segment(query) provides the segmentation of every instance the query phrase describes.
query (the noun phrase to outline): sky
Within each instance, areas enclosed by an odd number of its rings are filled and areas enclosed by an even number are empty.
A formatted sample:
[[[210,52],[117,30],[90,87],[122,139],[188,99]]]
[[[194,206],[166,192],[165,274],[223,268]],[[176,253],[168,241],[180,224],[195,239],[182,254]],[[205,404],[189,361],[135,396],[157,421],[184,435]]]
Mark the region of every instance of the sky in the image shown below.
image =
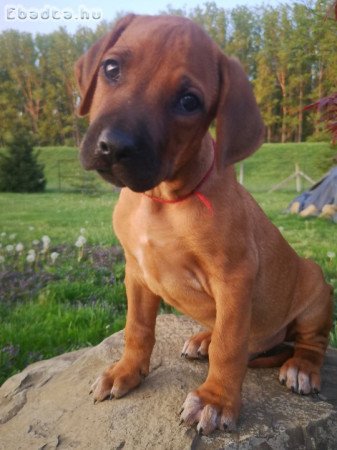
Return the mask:
[[[13,0],[0,0],[0,32],[7,29],[13,29],[35,33],[48,33],[54,31],[62,26],[72,33],[80,26],[87,26],[95,28],[101,20],[112,21],[118,12],[132,12],[140,14],[155,14],[166,9],[168,4],[175,8],[186,8],[188,10],[198,5],[203,5],[207,0],[90,0],[75,1],[71,0],[20,0],[16,2]],[[239,5],[253,6],[262,4],[264,0],[215,0],[218,7],[222,7],[226,9],[231,9]],[[268,4],[277,4],[278,0],[268,0]]]

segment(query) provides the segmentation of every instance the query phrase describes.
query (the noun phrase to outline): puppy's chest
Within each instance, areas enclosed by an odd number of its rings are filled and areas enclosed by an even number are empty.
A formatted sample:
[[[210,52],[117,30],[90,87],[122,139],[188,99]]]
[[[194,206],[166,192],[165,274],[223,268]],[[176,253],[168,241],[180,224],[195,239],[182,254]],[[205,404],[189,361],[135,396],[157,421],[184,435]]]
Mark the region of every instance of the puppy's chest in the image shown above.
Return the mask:
[[[202,300],[207,295],[205,290],[207,283],[201,265],[196,256],[179,237],[163,236],[151,236],[144,232],[138,235],[133,251],[133,255],[137,262],[139,275],[151,291],[160,296],[169,303],[178,308],[181,307],[181,303],[186,304],[192,296],[196,299]]]

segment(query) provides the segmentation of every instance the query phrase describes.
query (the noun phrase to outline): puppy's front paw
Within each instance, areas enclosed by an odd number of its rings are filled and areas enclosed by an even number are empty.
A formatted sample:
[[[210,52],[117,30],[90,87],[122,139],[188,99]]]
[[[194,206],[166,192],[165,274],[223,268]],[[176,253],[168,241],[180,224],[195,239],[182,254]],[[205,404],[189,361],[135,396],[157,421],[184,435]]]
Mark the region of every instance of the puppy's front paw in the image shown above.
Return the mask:
[[[211,340],[211,332],[202,332],[193,336],[185,342],[182,351],[181,355],[189,359],[202,359],[208,357],[208,350]]]
[[[196,392],[192,392],[188,394],[183,406],[183,409],[181,415],[181,421],[185,423],[188,426],[192,426],[197,423],[197,430],[199,434],[207,435],[211,433],[216,429],[228,431],[232,431],[236,429],[236,423],[238,415],[238,408],[233,408],[233,405],[229,405],[221,406],[212,404],[202,399],[202,397]]]
[[[139,385],[145,375],[142,374],[141,370],[128,367],[128,365],[120,361],[104,371],[102,375],[98,377],[91,387],[90,393],[93,393],[94,402],[102,402],[106,397],[115,398],[120,398]]]

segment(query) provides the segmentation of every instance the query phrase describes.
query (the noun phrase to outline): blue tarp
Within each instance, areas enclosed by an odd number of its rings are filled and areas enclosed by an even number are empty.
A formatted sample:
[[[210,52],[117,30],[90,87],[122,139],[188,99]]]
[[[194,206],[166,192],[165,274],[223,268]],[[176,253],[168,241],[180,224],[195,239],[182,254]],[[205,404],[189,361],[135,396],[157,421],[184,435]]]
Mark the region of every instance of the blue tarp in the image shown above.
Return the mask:
[[[318,211],[321,211],[324,206],[328,204],[333,205],[337,205],[337,167],[334,167],[326,176],[313,186],[307,191],[301,194],[292,201],[288,208],[289,210],[295,202],[299,202],[299,212],[305,209],[310,205],[315,205]],[[333,220],[337,219],[335,215]]]

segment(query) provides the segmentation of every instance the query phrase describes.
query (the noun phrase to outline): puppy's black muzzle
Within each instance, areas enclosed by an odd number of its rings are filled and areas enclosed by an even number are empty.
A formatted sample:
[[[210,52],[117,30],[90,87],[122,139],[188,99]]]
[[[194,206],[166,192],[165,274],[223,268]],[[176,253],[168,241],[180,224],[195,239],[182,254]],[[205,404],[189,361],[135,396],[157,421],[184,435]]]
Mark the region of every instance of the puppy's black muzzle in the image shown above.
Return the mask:
[[[158,149],[153,143],[145,126],[139,126],[136,131],[124,131],[122,126],[113,126],[102,120],[93,122],[87,132],[81,146],[81,150],[80,159],[83,166],[86,170],[95,170],[107,181],[121,187],[126,186],[137,192],[143,192],[156,186],[162,180],[159,180],[160,164],[160,157],[158,153]]]
[[[99,156],[101,160],[105,162],[110,166],[113,164],[121,164],[129,162],[134,158],[138,158],[139,149],[133,137],[132,137],[125,133],[118,130],[113,130],[106,128],[101,133],[98,139],[96,150],[96,154]]]

